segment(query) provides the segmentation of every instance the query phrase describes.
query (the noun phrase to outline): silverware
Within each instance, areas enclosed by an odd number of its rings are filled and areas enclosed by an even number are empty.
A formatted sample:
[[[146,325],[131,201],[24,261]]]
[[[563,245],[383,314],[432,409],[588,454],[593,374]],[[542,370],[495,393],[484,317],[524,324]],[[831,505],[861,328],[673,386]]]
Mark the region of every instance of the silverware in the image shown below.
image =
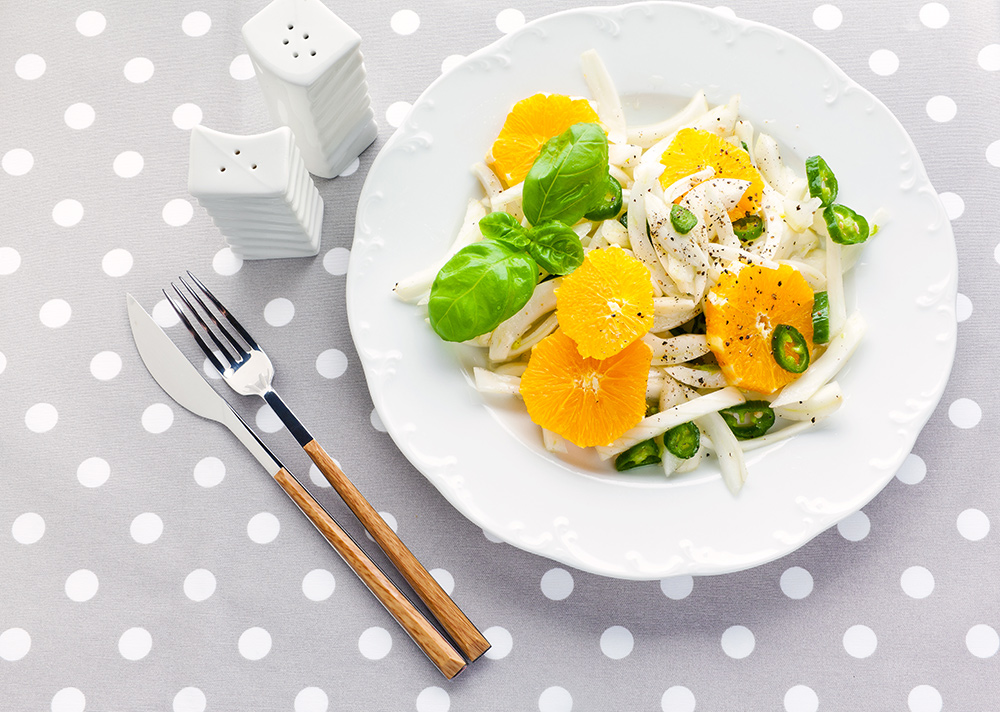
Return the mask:
[[[129,318],[134,339],[141,358],[152,376],[168,395],[183,407],[200,416],[223,424],[236,436],[327,540],[427,656],[447,678],[451,679],[466,667],[466,662],[449,642],[395,585],[271,452],[223,397],[212,388],[134,298],[129,294],[127,300]]]
[[[264,399],[360,521],[468,659],[472,662],[489,649],[490,644],[388,525],[283,401],[272,386],[275,370],[268,356],[229,311],[189,270],[187,274],[199,291],[180,278],[187,295],[173,283],[173,290],[218,351],[218,355],[200,334],[181,306],[164,290],[164,294],[200,347],[228,385],[240,395],[257,395]],[[238,334],[238,338],[222,324],[223,319]],[[212,322],[214,330],[206,321]]]

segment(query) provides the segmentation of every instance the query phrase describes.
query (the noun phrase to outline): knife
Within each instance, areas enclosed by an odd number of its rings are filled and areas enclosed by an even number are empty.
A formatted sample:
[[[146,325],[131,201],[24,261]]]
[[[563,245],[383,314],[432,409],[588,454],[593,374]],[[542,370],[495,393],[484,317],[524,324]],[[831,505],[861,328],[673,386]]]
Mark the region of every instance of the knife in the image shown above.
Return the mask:
[[[279,485],[433,663],[450,680],[466,667],[465,660],[450,643],[367,555],[350,536],[282,464],[224,398],[215,391],[135,299],[128,293],[127,306],[132,333],[141,359],[154,379],[168,395],[180,405],[199,416],[225,425],[241,442]]]

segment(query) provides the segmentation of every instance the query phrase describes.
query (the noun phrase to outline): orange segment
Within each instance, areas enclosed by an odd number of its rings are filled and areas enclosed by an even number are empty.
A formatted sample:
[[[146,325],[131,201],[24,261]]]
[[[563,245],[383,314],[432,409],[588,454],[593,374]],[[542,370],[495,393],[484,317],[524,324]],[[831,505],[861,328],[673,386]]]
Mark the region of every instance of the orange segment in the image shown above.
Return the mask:
[[[572,99],[564,95],[536,94],[518,102],[508,115],[491,151],[493,168],[507,187],[520,183],[526,176],[545,142],[577,123],[598,121],[597,114],[585,99]]]
[[[608,445],[643,419],[646,408],[646,387],[652,355],[651,349],[642,341],[637,341],[610,358],[599,360],[581,356],[574,341],[558,329],[534,347],[526,370],[521,379],[520,392],[533,422],[562,436],[581,447]]]
[[[557,291],[557,313],[560,326],[577,344],[580,354],[586,357],[602,359],[616,354],[647,332],[653,325],[653,290],[648,269],[644,265],[617,246],[589,251],[581,266],[565,277]]]
[[[684,177],[710,166],[715,170],[715,178],[727,178],[750,181],[750,185],[738,204],[729,214],[733,220],[757,213],[760,209],[763,189],[763,181],[757,169],[752,165],[749,155],[740,148],[734,146],[711,132],[687,128],[680,130],[662,156],[661,161],[665,167],[660,179],[661,185],[665,188]]]
[[[813,291],[800,272],[786,264],[774,269],[753,265],[728,267],[705,299],[704,308],[708,345],[715,355],[725,376],[732,384],[744,389],[766,394],[772,393],[799,377],[780,367],[772,355],[771,340],[773,330],[780,324],[790,325],[799,331],[806,341],[811,356],[814,348],[812,319]]]

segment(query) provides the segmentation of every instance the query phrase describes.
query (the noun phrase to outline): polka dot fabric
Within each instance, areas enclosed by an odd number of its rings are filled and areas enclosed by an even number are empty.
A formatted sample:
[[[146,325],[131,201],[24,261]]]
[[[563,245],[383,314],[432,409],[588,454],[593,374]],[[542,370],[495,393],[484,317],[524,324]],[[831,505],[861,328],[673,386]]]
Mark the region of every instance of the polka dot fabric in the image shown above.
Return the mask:
[[[579,4],[561,0],[528,3],[439,1],[339,3],[334,10],[360,34],[380,138],[337,179],[317,182],[327,206],[321,252],[315,259],[245,263],[230,252],[185,187],[189,131],[199,124],[246,135],[272,129],[239,29],[264,3],[209,1],[181,8],[110,1],[85,4],[46,3],[6,16],[0,28],[0,92],[5,98],[0,164],[4,229],[0,238],[0,409],[4,494],[0,501],[0,708],[80,712],[109,709],[330,711],[342,709],[475,710],[786,710],[888,709],[915,712],[980,709],[997,695],[1000,496],[994,482],[1000,392],[992,386],[1000,337],[1000,247],[994,202],[1000,191],[1000,18],[971,3],[747,0],[703,4],[721,14],[771,23],[814,44],[889,107],[914,139],[955,232],[959,249],[958,352],[944,399],[892,483],[870,503],[790,556],[738,574],[631,582],[602,579],[521,552],[463,519],[399,454],[372,404],[346,322],[344,296],[357,198],[373,158],[425,87],[472,52],[543,15]],[[279,364],[279,385],[286,399],[492,643],[493,648],[454,683],[440,676],[230,433],[177,407],[151,380],[137,357],[126,319],[124,293],[132,293],[202,369],[205,365],[158,291],[189,268],[232,305]],[[224,393],[364,547],[374,548],[268,407]]]

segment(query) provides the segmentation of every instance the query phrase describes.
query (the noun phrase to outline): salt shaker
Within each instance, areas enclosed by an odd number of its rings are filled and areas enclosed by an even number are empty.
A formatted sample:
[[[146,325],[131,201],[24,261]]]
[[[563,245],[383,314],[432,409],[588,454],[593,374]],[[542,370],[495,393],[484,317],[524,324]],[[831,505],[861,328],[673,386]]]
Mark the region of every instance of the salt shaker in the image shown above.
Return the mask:
[[[234,253],[245,259],[260,259],[315,256],[320,248],[324,203],[306,167],[291,130],[285,126],[259,135],[241,136],[220,132],[198,125],[191,132],[188,185],[189,191],[206,210]]]
[[[370,102],[363,59],[360,50],[360,36],[319,0],[274,0],[244,24],[242,34],[272,120],[277,124],[291,127],[309,172],[324,178],[336,177],[377,138],[377,128]]]

